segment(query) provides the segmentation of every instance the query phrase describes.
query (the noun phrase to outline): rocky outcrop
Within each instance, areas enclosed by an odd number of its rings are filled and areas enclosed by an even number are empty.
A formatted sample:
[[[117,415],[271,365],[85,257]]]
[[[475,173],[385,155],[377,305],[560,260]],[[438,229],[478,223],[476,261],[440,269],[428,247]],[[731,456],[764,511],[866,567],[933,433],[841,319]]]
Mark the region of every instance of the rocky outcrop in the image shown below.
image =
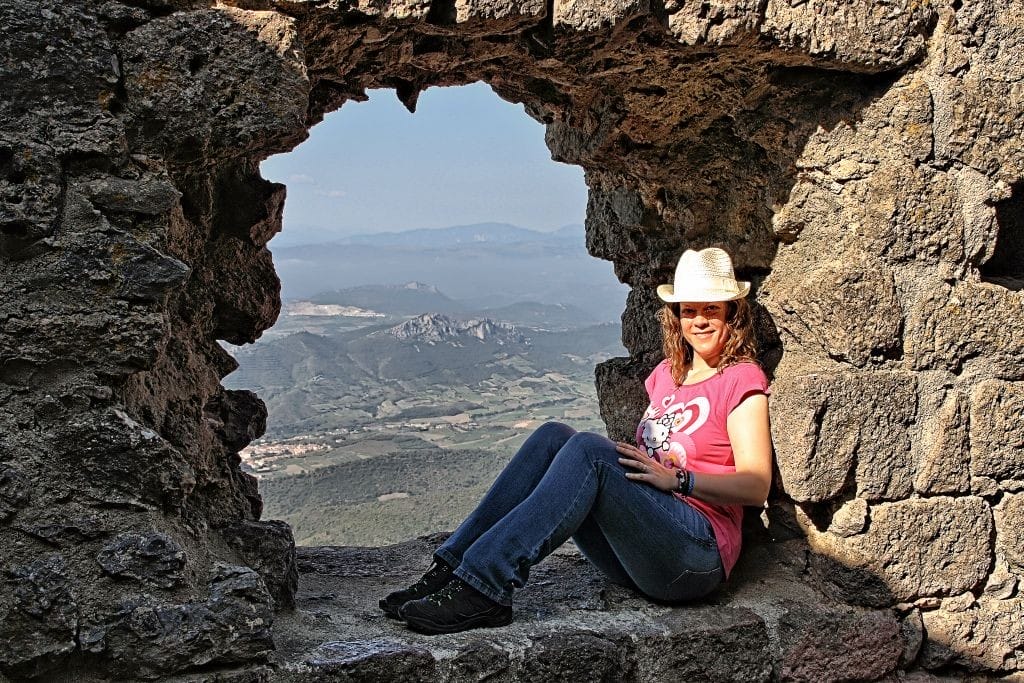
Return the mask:
[[[456,320],[440,314],[425,314],[406,321],[383,332],[403,341],[432,344],[441,343],[458,343],[472,339],[503,344],[507,342],[517,344],[526,343],[527,339],[510,324],[487,319]]]
[[[750,676],[871,678],[918,667],[1008,673],[1021,670],[1020,558],[1021,431],[1024,229],[1021,62],[1024,34],[1013,2],[948,3],[791,2],[489,1],[115,0],[101,3],[12,0],[0,7],[0,284],[0,644],[0,672],[17,677],[56,675],[147,677],[238,669],[237,680],[266,678],[274,647],[273,610],[291,605],[297,577],[288,528],[263,521],[256,482],[240,470],[237,451],[262,432],[267,414],[258,397],[219,386],[235,363],[217,342],[253,342],[280,312],[279,285],[266,243],[279,229],[286,189],[259,177],[258,161],[296,145],[322,116],[373,87],[390,87],[411,110],[423,88],[482,80],[543,124],[554,159],[583,166],[589,188],[587,247],[633,287],[622,322],[629,358],[607,361],[596,373],[610,435],[626,436],[644,401],[640,383],[660,353],[653,285],[668,279],[683,248],[724,245],[756,289],[758,337],[774,378],[773,419],[779,474],[772,534],[803,536],[799,575],[806,589],[852,604],[789,619],[747,611],[737,595],[710,611],[654,614],[657,627],[626,619],[642,638],[611,631],[538,632],[528,651],[476,639],[455,658],[366,631],[308,655],[344,678],[349,667],[395,660],[417,676],[470,677],[487,670],[543,679],[563,669],[594,677],[619,673],[724,677],[654,647],[665,634],[687,635],[751,659]],[[772,652],[764,657],[753,641],[767,631]],[[562,605],[573,596],[551,593],[544,604]]]

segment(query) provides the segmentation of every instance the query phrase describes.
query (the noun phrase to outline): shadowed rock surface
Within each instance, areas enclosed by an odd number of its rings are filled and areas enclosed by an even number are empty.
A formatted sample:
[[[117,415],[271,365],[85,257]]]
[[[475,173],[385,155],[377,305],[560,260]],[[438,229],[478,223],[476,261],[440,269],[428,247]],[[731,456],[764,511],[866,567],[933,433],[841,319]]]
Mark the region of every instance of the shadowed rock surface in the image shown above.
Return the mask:
[[[713,681],[826,680],[838,666],[852,679],[872,679],[894,672],[908,641],[901,633],[901,618],[891,610],[858,609],[831,602],[806,584],[802,577],[803,547],[800,541],[761,546],[747,554],[730,582],[703,601],[682,607],[653,604],[629,589],[609,583],[571,547],[557,553],[533,569],[530,585],[515,596],[516,621],[509,627],[445,636],[422,636],[385,617],[375,603],[382,594],[415,580],[430,561],[430,552],[441,540],[435,536],[384,548],[300,548],[298,554],[301,577],[297,611],[278,620],[277,680],[608,681]]]
[[[487,672],[555,680],[568,670],[589,678],[727,675],[685,668],[699,665],[655,643],[692,637],[736,654],[706,664],[792,680],[877,678],[920,668],[988,676],[1024,671],[1021,560],[1024,427],[1024,47],[1018,4],[1010,1],[878,4],[868,0],[784,2],[230,0],[13,1],[0,5],[0,671],[10,676],[259,680],[292,675],[310,658],[325,677],[472,678]],[[604,421],[613,437],[627,437],[645,402],[640,382],[660,355],[653,285],[668,280],[681,249],[724,245],[754,285],[763,357],[775,375],[772,421],[780,476],[770,516],[801,550],[779,554],[752,543],[757,566],[716,598],[720,604],[675,612],[624,599],[608,608],[596,579],[562,556],[522,599],[517,646],[472,635],[449,650],[390,634],[370,616],[337,623],[324,597],[326,619],[308,610],[316,585],[365,586],[358,567],[420,551],[303,551],[298,612],[287,611],[296,590],[296,563],[289,529],[262,519],[256,481],[242,472],[237,452],[265,429],[266,408],[249,392],[225,391],[219,381],[236,367],[217,342],[253,342],[280,312],[279,284],[266,243],[280,229],[285,187],[260,178],[257,163],[302,141],[310,126],[368,88],[389,86],[411,110],[425,87],[483,81],[545,125],[553,158],[585,168],[589,194],[586,246],[633,288],[623,316],[623,345],[631,352],[596,368]],[[792,591],[867,607],[764,607],[748,596]],[[589,615],[601,613],[609,628],[588,629]]]

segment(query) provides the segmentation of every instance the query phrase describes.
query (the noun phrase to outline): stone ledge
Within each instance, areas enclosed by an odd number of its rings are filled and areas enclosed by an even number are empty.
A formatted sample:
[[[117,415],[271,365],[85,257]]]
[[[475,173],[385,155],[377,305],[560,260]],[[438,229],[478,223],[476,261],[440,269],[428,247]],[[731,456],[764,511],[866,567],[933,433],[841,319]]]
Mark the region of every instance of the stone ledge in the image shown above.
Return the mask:
[[[703,601],[682,607],[652,603],[627,589],[608,583],[574,548],[562,549],[533,569],[530,584],[516,595],[514,623],[507,627],[432,637],[414,633],[382,614],[376,604],[379,597],[418,578],[429,563],[431,551],[443,538],[434,535],[383,548],[316,547],[298,549],[300,585],[295,612],[280,614],[274,628],[277,644],[272,681],[556,681],[560,680],[671,681],[686,680],[723,681],[805,680],[840,666],[846,679],[874,678],[895,672],[907,644],[896,615],[891,610],[860,610],[830,602],[801,580],[804,557],[802,542],[750,548],[728,584]]]

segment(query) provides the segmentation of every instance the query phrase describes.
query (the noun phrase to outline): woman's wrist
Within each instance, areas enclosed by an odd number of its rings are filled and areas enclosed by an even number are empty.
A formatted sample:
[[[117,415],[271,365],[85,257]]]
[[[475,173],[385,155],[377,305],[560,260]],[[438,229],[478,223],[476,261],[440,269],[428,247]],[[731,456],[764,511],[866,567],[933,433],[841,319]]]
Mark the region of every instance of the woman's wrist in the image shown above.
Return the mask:
[[[686,496],[692,495],[695,483],[694,473],[685,469],[681,469],[676,471],[677,482],[674,491]]]

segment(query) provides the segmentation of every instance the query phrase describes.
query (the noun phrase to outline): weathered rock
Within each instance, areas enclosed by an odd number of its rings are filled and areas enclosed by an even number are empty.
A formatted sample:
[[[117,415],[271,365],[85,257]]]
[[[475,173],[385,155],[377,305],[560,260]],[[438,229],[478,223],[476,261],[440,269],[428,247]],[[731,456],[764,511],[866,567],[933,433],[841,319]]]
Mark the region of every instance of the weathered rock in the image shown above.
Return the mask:
[[[928,668],[939,668],[952,664],[971,670],[1012,671],[1020,669],[1018,658],[1024,646],[1024,637],[1020,625],[1024,619],[1024,599],[994,600],[982,599],[973,608],[952,612],[942,609],[924,612],[923,617],[926,633],[926,638],[921,656],[921,664]]]
[[[177,204],[181,194],[167,177],[147,177],[136,179],[130,179],[103,177],[82,184],[81,190],[94,205],[105,211],[139,213],[149,215],[159,215],[171,209]]]
[[[67,473],[68,480],[92,498],[105,503],[150,508],[157,506],[180,507],[195,485],[195,473],[183,455],[156,432],[142,425],[119,409],[110,410],[67,425],[67,434],[74,435],[74,441],[54,445],[54,452],[84,465],[81,470]]]
[[[105,573],[113,577],[134,579],[146,585],[161,588],[171,588],[182,583],[184,579],[182,574],[186,564],[186,556],[180,545],[171,537],[161,532],[119,534],[111,543],[104,546],[95,559]]]
[[[659,644],[652,637],[640,640],[636,659],[637,680],[655,680],[668,681],[677,679],[720,681],[769,681],[771,676],[765,625],[762,619],[754,612],[741,608],[712,607],[702,610],[672,612],[658,619],[652,626],[668,636]],[[611,679],[617,678],[616,672],[610,671]]]
[[[916,413],[915,377],[910,373],[833,374],[779,377],[773,385],[772,414],[776,459],[786,493],[798,502],[823,501],[840,495],[853,473],[857,496],[870,500],[898,498],[909,494],[914,474],[909,430]]]
[[[17,510],[25,506],[30,500],[29,488],[26,481],[16,468],[6,465],[0,465],[0,522],[5,522],[9,520],[16,514]]]
[[[40,516],[32,523],[14,525],[18,530],[45,542],[58,547],[76,546],[85,541],[101,538],[108,533],[104,523],[99,517],[93,514],[83,514],[65,518],[59,515]]]
[[[859,62],[873,66],[894,66],[912,61],[922,54],[925,48],[924,36],[936,15],[935,8],[922,6],[898,13],[881,13],[862,4],[864,11],[858,11],[844,3],[830,1],[793,5],[787,2],[775,0],[766,4],[764,23],[760,27],[762,34],[777,41],[783,46],[803,49],[812,55],[823,55],[844,62]],[[837,23],[846,24],[842,30],[837,30]],[[846,17],[837,22],[831,20]]]
[[[883,605],[928,596],[965,592],[978,586],[988,573],[992,549],[990,538],[993,526],[991,511],[982,499],[975,497],[936,497],[879,504],[870,508],[870,524],[864,533],[846,538],[818,531],[806,516],[798,516],[804,525],[812,550],[832,560],[815,568],[822,580],[846,600],[861,604]],[[865,594],[858,580],[872,585],[880,579],[890,594],[880,596],[878,590]]]
[[[864,499],[856,498],[846,502],[833,514],[827,530],[829,533],[844,537],[854,536],[864,531],[868,518],[868,503]]]
[[[6,568],[3,581],[4,589],[0,594],[0,672],[15,676],[33,676],[60,666],[75,649],[78,624],[78,604],[73,579],[66,560],[62,554],[47,556],[29,564]]]
[[[295,555],[295,544],[291,529],[286,523],[276,520],[259,522],[246,520],[232,524],[221,530],[222,535],[236,549],[246,562],[260,574],[278,609],[291,608],[295,606],[295,595],[298,585],[298,572]]]
[[[995,480],[1024,478],[1024,423],[1019,419],[1024,413],[1024,383],[1009,383],[987,380],[976,385],[971,397],[971,474],[977,477],[987,477]]]
[[[922,428],[921,454],[914,482],[914,490],[924,494],[945,494],[965,493],[970,490],[970,460],[971,454],[968,436],[968,400],[958,392],[945,398],[936,412],[922,409],[922,413],[928,415]]]
[[[290,20],[274,12],[249,12],[229,9],[186,12],[156,19],[127,34],[121,45],[125,89],[130,108],[130,138],[139,151],[166,155],[182,162],[194,162],[216,153],[229,157],[250,153],[270,139],[279,138],[280,144],[297,143],[296,124],[305,120],[309,84]]]
[[[819,609],[810,609],[804,605],[782,603],[786,613],[780,618],[780,637],[782,648],[779,676],[781,681],[874,680],[892,672],[896,669],[905,646],[899,622],[890,611],[832,613]]]
[[[905,646],[899,661],[900,668],[906,669],[911,667],[919,655],[924,641],[924,623],[919,609],[913,608],[900,621],[900,634]]]
[[[986,283],[960,283],[955,286],[941,284],[921,289],[923,293],[913,302],[907,317],[905,351],[916,369],[943,368],[957,373],[969,359],[982,358],[990,365],[988,375],[1010,380],[1024,378],[1024,369],[1019,361],[1024,353],[1024,300],[1001,287]]]
[[[1008,569],[1020,577],[1024,578],[1024,494],[1005,495],[1000,504],[995,508],[996,549],[1005,559],[1008,565]]]
[[[434,659],[428,651],[422,648],[389,641],[340,641],[324,643],[306,659],[305,664],[320,677],[329,677],[336,680],[395,680],[423,682],[435,680],[436,673]]]
[[[240,451],[266,431],[267,408],[254,392],[242,390],[223,390],[209,400],[204,409],[208,420],[214,421],[214,430],[228,449],[234,452]]]
[[[130,598],[123,602],[116,611],[98,623],[86,624],[79,636],[82,649],[103,659],[107,669],[121,676],[155,678],[201,666],[255,661],[266,656],[274,647],[270,631],[273,621],[272,600],[258,574],[251,569],[220,564],[216,568],[209,585],[209,597],[205,602],[184,604],[162,603],[147,595]]]
[[[602,420],[606,423],[608,436],[614,440],[631,441],[635,436],[637,418],[636,405],[645,406],[649,401],[644,388],[643,382],[653,369],[653,365],[624,359],[611,359],[598,365],[596,369],[596,381]]]
[[[900,333],[902,321],[892,273],[871,263],[866,256],[846,253],[842,259],[814,264],[805,271],[803,277],[773,291],[773,297],[783,301],[780,314],[774,320],[784,334],[806,346],[817,343],[829,357],[862,367],[874,356],[899,355],[902,347]]]
[[[452,660],[450,669],[452,681],[477,681],[490,679],[501,680],[507,676],[511,666],[511,659],[509,653],[496,645],[483,641],[476,641],[468,644],[460,650]]]
[[[1016,595],[1018,586],[1020,580],[1017,574],[1011,573],[1005,559],[997,553],[995,567],[988,577],[984,589],[984,594],[990,598],[1000,600],[1008,599]],[[997,531],[997,548],[999,545],[999,537]]]

